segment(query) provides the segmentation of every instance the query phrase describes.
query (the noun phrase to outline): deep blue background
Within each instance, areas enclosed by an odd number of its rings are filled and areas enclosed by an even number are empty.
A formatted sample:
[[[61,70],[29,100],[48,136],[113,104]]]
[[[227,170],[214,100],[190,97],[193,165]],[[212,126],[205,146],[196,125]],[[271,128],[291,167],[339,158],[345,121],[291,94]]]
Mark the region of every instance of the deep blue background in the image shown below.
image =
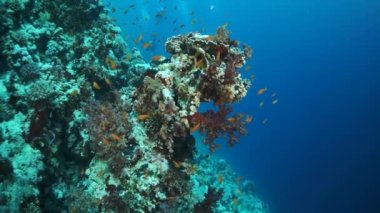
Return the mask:
[[[269,205],[272,212],[288,213],[353,212],[380,212],[380,81],[380,1],[370,0],[307,0],[303,0],[189,1],[149,1],[149,5],[136,1],[137,9],[124,16],[121,11],[133,1],[115,6],[119,9],[115,14],[125,34],[129,36],[129,44],[142,31],[145,36],[143,40],[149,41],[148,32],[156,32],[164,38],[179,32],[172,32],[174,19],[187,25],[180,32],[203,30],[210,35],[218,25],[229,23],[233,38],[249,44],[255,49],[254,60],[248,63],[254,68],[250,71],[256,74],[256,80],[247,98],[234,108],[254,115],[255,122],[249,126],[249,134],[241,140],[241,144],[229,150],[222,150],[218,153],[226,158],[240,174],[255,181],[259,194]],[[168,20],[162,20],[157,24],[154,14],[158,7],[168,6]],[[141,16],[143,10],[152,16],[140,25],[127,24],[137,16]],[[148,58],[152,55],[163,54],[162,44],[156,42],[154,49],[142,52]],[[270,96],[271,92],[277,92],[279,101],[277,105],[270,105]],[[268,87],[269,93],[258,97],[255,91],[264,86]],[[189,24],[191,11],[195,11],[197,22],[193,25]],[[266,100],[264,108],[259,108],[258,103],[262,100]],[[259,123],[264,118],[268,118],[267,126]],[[215,5],[214,9],[210,11],[210,5]]]

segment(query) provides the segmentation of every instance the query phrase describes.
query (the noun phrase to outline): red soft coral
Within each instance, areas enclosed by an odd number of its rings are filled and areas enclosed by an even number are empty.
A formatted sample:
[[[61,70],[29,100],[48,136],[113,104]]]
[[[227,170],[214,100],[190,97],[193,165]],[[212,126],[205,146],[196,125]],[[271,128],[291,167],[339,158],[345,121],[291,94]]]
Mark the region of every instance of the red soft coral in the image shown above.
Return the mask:
[[[214,142],[216,138],[223,136],[228,138],[227,142],[230,147],[237,143],[239,139],[242,135],[246,134],[246,124],[250,122],[249,116],[245,120],[243,115],[239,114],[235,115],[231,117],[227,118],[227,115],[232,112],[232,107],[226,107],[225,105],[221,105],[217,111],[209,110],[203,113],[197,113],[190,117],[190,123],[194,126],[199,126],[199,132],[205,136],[204,143],[207,144],[212,152],[217,148],[218,148],[218,144],[215,144]]]

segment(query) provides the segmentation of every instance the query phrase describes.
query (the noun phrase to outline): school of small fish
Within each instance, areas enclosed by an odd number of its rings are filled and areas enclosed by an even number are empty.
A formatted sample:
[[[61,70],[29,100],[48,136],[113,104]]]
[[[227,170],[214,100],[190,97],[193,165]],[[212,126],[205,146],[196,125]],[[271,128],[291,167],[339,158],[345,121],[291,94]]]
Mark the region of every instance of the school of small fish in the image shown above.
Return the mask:
[[[125,16],[129,16],[124,20],[133,20],[123,24],[128,26],[134,29],[138,28],[142,30],[133,36],[126,35],[127,42],[130,37],[132,37],[131,41],[136,47],[140,47],[144,50],[153,52],[156,46],[162,46],[165,41],[166,34],[165,36],[162,29],[167,29],[167,25],[171,25],[171,32],[165,32],[171,35],[181,30],[192,31],[204,32],[205,28],[202,24],[202,18],[197,16],[198,12],[201,13],[202,8],[190,8],[188,13],[186,14],[189,18],[189,23],[184,23],[181,19],[183,12],[180,8],[180,2],[185,1],[183,0],[178,1],[174,4],[166,0],[159,0],[158,2],[160,6],[142,16],[138,12],[141,8],[145,8],[149,4],[154,4],[149,0],[142,0],[142,2],[129,2],[128,5],[122,8],[112,7],[110,11],[112,13],[120,13]],[[276,105],[280,102],[277,97],[277,93],[273,92],[268,99],[266,94],[269,92],[267,87],[263,87],[256,90],[256,95],[262,99],[259,102],[259,108],[264,108],[264,106]],[[250,80],[255,81],[256,77],[253,73],[249,73],[253,66],[249,64],[242,68],[242,71],[247,72]],[[167,59],[162,55],[152,55],[150,57],[152,63],[160,63]],[[154,25],[160,28],[160,32],[150,28],[145,30],[143,26],[147,24],[147,22],[154,20]],[[106,64],[112,69],[116,69],[117,65],[112,58],[107,58]],[[210,14],[215,10],[216,6],[212,4],[207,8],[203,8],[207,13],[207,10]],[[202,59],[195,62],[195,67],[200,68],[204,65]],[[149,119],[149,115],[139,115],[138,120],[143,121]],[[93,81],[93,88],[100,91],[101,87],[97,82]],[[200,125],[196,125],[191,128],[191,131],[197,131],[200,127]],[[263,118],[260,122],[264,125],[268,123],[268,118]],[[124,60],[128,61],[131,59],[131,55],[127,55]],[[252,121],[252,117],[247,117],[246,122],[249,123]],[[212,40],[214,36],[210,36],[210,40]],[[228,17],[227,12],[224,16]],[[160,27],[161,25],[165,25],[165,27]]]
[[[108,11],[112,14],[114,14],[118,17],[127,17],[122,20],[128,20],[128,22],[120,23],[123,26],[127,26],[127,29],[139,29],[140,32],[134,30],[129,36],[127,31],[126,39],[133,39],[129,41],[137,47],[141,47],[147,51],[153,51],[156,46],[162,46],[168,36],[178,32],[196,31],[203,33],[206,28],[202,25],[204,21],[204,17],[199,17],[198,14],[205,12],[211,13],[215,10],[216,6],[212,4],[205,7],[197,7],[197,4],[189,8],[186,16],[189,16],[188,20],[182,18],[183,16],[183,8],[180,3],[185,1],[184,0],[176,1],[174,3],[167,0],[160,0],[156,1],[148,0],[142,0],[142,2],[130,1],[123,6],[112,6],[111,3],[108,5],[111,9]],[[155,29],[145,27],[152,21],[154,22]],[[158,4],[158,6],[151,10],[151,4]],[[172,26],[168,30],[167,26]],[[113,21],[118,21],[117,19],[113,19]]]

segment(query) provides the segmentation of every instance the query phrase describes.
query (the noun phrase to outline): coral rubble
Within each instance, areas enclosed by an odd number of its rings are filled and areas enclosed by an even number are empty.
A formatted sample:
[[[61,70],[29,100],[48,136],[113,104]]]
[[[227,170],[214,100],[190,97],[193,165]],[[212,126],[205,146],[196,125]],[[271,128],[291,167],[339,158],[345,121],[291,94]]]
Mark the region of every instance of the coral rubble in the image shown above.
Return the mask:
[[[168,38],[165,47],[171,58],[150,63],[146,63],[137,49],[129,49],[120,35],[121,30],[113,24],[106,11],[99,1],[91,0],[68,1],[0,0],[0,9],[0,118],[0,212],[199,212],[267,212],[266,207],[252,192],[250,181],[237,181],[238,176],[224,162],[197,152],[194,133],[197,129],[212,152],[216,149],[215,139],[221,136],[227,136],[229,145],[234,145],[242,134],[246,134],[245,126],[251,119],[240,114],[228,117],[231,111],[231,104],[240,101],[246,94],[251,82],[242,78],[238,70],[251,55],[251,50],[245,46],[241,48],[236,41],[230,39],[225,26],[220,27],[214,36],[191,33]],[[220,110],[199,112],[201,102],[213,102]]]

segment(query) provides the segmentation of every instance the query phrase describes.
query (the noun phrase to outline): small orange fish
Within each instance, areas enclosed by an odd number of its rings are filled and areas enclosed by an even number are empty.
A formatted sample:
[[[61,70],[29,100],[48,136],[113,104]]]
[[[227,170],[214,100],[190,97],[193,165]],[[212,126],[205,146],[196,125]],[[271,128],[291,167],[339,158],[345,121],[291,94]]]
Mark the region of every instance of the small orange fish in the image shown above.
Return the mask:
[[[216,60],[219,61],[220,61],[220,59],[221,51],[219,50],[217,51]]]
[[[135,46],[137,44],[142,40],[143,36],[143,35],[141,32],[135,40],[134,41]]]
[[[181,167],[181,163],[173,160],[174,166],[176,168],[180,168]]]
[[[204,38],[206,41],[212,41],[214,38],[214,36],[208,36]]]
[[[217,180],[220,185],[223,181],[223,176],[222,175],[218,175]]]
[[[108,146],[110,145],[110,142],[106,139],[105,139],[101,142],[104,142],[102,143]]]
[[[265,93],[267,91],[267,87],[263,87],[265,88],[262,88],[257,91],[257,95],[261,95]]]
[[[155,62],[162,61],[162,59],[165,57],[158,55],[154,56],[150,59]]]
[[[138,119],[139,121],[143,121],[149,118],[150,116],[147,114],[141,114],[143,115],[138,115]]]
[[[100,85],[95,81],[93,81],[93,85],[92,85],[94,89],[99,90],[101,89]]]
[[[146,49],[151,47],[152,45],[152,43],[150,42],[147,42],[143,43],[143,48]]]
[[[193,132],[198,130],[200,126],[200,123],[196,124],[195,126],[191,127],[190,131]]]
[[[231,117],[227,119],[228,122],[233,123],[237,121],[236,118],[237,117]]]
[[[111,65],[111,69],[116,69],[117,66],[115,62],[112,62]]]
[[[247,116],[245,121],[247,122],[245,123],[250,123],[252,121],[253,117],[254,116]]]
[[[200,68],[204,63],[204,59],[202,58],[198,61],[196,61],[195,68]]]
[[[106,64],[112,69],[116,69],[117,65],[115,61],[110,57],[107,57],[106,60]]]
[[[111,139],[118,142],[121,141],[121,137],[113,133],[110,135],[110,137]]]

